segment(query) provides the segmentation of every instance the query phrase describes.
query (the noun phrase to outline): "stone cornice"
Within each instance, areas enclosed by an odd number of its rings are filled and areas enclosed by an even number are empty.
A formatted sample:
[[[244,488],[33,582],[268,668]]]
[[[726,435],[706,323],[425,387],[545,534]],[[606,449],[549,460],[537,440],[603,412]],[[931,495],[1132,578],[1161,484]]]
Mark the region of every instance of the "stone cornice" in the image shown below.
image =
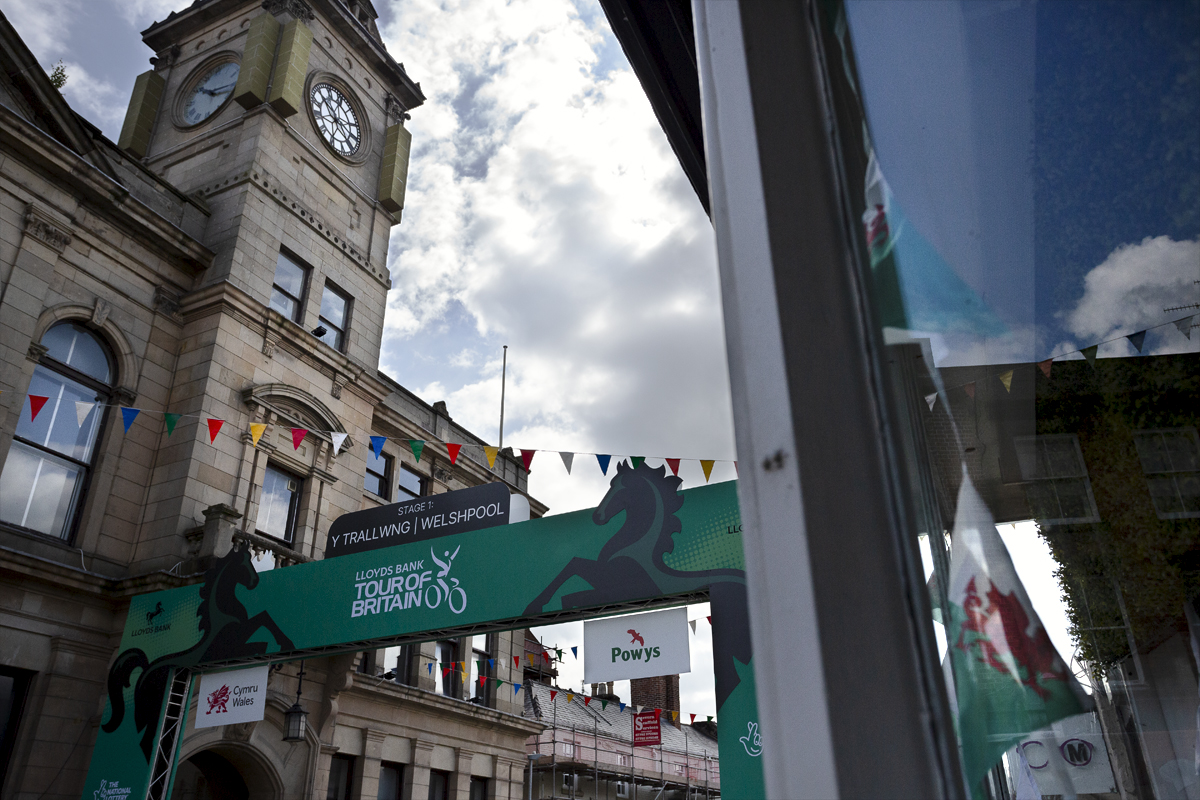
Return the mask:
[[[392,682],[380,682],[377,677],[355,672],[353,676],[353,686],[344,693],[358,695],[371,702],[380,702],[382,698],[387,698],[400,707],[407,707],[414,712],[422,711],[438,715],[455,714],[457,724],[472,725],[494,729],[498,727],[509,733],[526,737],[537,734],[549,727],[545,723],[434,693]],[[354,717],[353,711],[344,707],[341,714],[345,717]]]
[[[164,219],[132,196],[129,191],[93,165],[5,107],[0,104],[0,146],[18,153],[26,164],[68,188],[95,213],[112,221],[132,237],[140,240],[167,259],[185,264],[196,274],[212,264],[214,253],[178,227]]]

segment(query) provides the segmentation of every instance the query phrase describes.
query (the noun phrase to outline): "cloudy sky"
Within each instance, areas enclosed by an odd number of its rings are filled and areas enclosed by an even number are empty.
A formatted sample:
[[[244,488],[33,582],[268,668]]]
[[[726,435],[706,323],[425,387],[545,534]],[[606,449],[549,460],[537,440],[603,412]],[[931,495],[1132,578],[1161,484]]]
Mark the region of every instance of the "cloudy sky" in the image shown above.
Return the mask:
[[[429,97],[409,122],[414,144],[404,222],[393,231],[390,264],[392,282],[381,368],[430,402],[445,400],[454,419],[494,443],[498,430],[502,345],[509,346],[505,444],[520,448],[733,460],[734,446],[712,230],[595,0],[460,0],[376,0],[385,43]],[[4,0],[3,10],[45,67],[63,61],[70,77],[63,93],[74,107],[116,139],[136,74],[150,67],[138,32],[191,0]],[[556,513],[594,506],[608,486],[593,458],[580,456],[570,477],[556,454],[539,453],[531,471],[530,490]],[[706,627],[698,625],[696,678],[683,680],[683,710],[713,714],[710,644]],[[579,624],[542,630],[548,644],[579,645],[582,637]],[[687,486],[705,482],[698,462],[690,461],[680,469]],[[565,665],[561,683],[579,686],[583,662]],[[712,481],[734,478],[732,463],[717,463]],[[705,607],[695,607],[689,616],[703,620]]]

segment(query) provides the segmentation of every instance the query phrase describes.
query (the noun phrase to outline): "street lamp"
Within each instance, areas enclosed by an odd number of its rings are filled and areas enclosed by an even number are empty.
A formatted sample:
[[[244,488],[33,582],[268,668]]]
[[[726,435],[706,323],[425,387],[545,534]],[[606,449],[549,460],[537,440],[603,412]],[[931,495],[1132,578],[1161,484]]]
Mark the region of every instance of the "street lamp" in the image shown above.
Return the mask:
[[[304,741],[307,712],[300,704],[300,700],[304,670],[304,664],[302,660],[298,677],[298,684],[296,702],[285,713],[285,734],[282,741],[291,742]]]
[[[526,755],[529,760],[529,769],[528,792],[527,791],[528,800],[532,800],[533,780],[533,764],[536,759],[540,758],[541,754],[535,751]]]

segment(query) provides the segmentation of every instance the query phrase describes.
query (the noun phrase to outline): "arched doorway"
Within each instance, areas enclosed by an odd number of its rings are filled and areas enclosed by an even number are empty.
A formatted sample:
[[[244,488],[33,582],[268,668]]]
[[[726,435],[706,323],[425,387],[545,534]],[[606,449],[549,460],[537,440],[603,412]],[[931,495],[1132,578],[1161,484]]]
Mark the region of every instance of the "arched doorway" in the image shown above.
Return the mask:
[[[174,785],[170,796],[175,800],[259,800],[267,800],[280,797],[279,787],[267,767],[244,749],[218,746],[198,752],[181,762],[177,770]]]

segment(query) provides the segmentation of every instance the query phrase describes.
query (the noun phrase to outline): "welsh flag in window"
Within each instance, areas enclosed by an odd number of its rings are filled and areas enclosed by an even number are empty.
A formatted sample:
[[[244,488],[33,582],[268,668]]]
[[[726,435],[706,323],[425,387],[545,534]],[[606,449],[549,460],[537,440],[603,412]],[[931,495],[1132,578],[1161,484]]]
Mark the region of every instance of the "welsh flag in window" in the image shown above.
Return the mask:
[[[1049,727],[1054,721],[1086,711],[1092,703],[1052,644],[1019,579],[992,516],[964,470],[953,535],[948,598],[950,612],[946,634],[953,673],[965,774],[976,794],[989,769],[998,763],[1004,751],[1020,742],[1029,732]]]

